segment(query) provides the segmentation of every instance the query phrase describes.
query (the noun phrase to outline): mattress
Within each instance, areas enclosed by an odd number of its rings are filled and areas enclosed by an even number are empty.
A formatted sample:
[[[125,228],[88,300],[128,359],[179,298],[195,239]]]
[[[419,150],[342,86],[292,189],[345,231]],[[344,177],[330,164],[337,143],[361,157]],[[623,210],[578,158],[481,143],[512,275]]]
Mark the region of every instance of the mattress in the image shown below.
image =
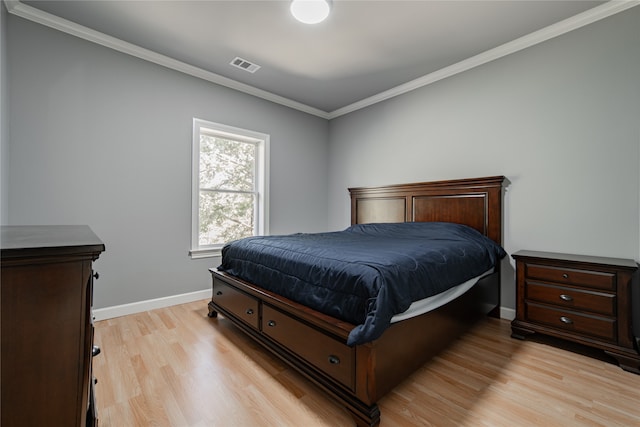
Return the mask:
[[[430,222],[422,223],[358,224],[341,231],[325,233],[301,233],[283,236],[250,237],[229,243],[222,249],[222,262],[218,269],[326,314],[356,325],[349,335],[348,345],[361,344],[378,338],[390,324],[392,317],[408,310],[412,303],[441,293],[483,273],[496,265],[506,254],[502,248],[490,239],[470,227],[458,224]]]
[[[390,323],[393,323],[409,319],[434,310],[454,300],[465,293],[470,289],[482,278],[493,273],[495,269],[491,268],[485,272],[464,282],[438,294],[413,302],[406,311],[395,315],[391,318]]]

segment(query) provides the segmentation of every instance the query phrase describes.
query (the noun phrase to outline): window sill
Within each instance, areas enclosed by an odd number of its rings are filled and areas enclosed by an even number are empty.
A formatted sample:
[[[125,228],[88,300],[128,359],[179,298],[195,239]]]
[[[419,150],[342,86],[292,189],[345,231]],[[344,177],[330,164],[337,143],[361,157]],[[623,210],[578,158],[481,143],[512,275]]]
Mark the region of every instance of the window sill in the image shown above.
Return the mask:
[[[221,257],[221,248],[216,248],[212,249],[201,249],[191,250],[189,251],[189,255],[192,259],[196,259],[216,257]]]

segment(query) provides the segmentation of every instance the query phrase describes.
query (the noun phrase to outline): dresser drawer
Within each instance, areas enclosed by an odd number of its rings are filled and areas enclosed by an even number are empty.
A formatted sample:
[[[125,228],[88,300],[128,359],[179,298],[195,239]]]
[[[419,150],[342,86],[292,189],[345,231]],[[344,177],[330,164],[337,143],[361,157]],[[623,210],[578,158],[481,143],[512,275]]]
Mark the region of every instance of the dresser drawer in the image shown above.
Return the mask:
[[[213,287],[212,301],[246,323],[256,329],[259,329],[259,300],[248,295],[242,292],[220,280],[214,280]]]
[[[312,327],[295,320],[286,314],[265,304],[263,308],[263,322],[262,327],[263,333],[289,349],[348,388],[352,390],[354,382],[354,359],[353,348],[333,338],[326,335]]]
[[[561,308],[592,312],[611,316],[615,315],[616,294],[570,288],[530,282],[526,283],[526,299],[555,305]]]
[[[566,331],[577,333],[615,342],[616,338],[616,320],[613,318],[586,314],[568,310],[558,309],[529,302],[526,302],[526,320],[536,323],[545,324]]]
[[[593,271],[549,266],[527,263],[525,273],[527,278],[549,281],[564,284],[568,284],[606,290],[615,290],[615,274]]]

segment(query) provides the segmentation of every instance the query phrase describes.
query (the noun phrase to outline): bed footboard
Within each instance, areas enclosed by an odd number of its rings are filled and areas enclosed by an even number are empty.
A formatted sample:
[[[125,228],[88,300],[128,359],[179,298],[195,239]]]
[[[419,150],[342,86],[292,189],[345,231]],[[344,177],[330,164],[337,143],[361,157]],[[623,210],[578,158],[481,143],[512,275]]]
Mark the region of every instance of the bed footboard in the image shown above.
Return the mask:
[[[481,317],[492,311],[499,292],[499,275],[495,273],[482,279],[475,287],[454,301],[434,311],[394,324],[377,341],[351,347],[345,344],[352,325],[322,314],[222,272],[211,269],[213,284],[212,299],[209,303],[209,317],[216,317],[219,313],[256,341],[314,383],[346,408],[352,415],[357,425],[372,427],[380,423],[380,412],[376,402],[413,372],[455,340]]]
[[[379,424],[380,412],[375,402],[361,400],[356,394],[358,346],[352,347],[346,345],[347,335],[354,326],[322,314],[222,272],[212,269],[213,289],[212,299],[209,303],[209,317],[216,317],[220,313],[256,341],[338,401],[351,413],[358,426],[375,426]]]

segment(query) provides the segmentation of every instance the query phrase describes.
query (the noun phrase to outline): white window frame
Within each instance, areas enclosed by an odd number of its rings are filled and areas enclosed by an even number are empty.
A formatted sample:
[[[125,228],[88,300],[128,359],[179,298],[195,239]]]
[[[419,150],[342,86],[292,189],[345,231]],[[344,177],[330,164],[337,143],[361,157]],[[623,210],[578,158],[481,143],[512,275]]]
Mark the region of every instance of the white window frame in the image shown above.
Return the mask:
[[[191,238],[191,249],[189,253],[192,259],[209,257],[220,256],[223,244],[200,246],[199,241],[199,231],[200,159],[200,133],[256,144],[257,149],[255,180],[256,205],[254,209],[255,220],[254,229],[254,235],[265,235],[269,233],[268,227],[269,197],[269,168],[269,147],[270,135],[194,118],[193,123],[192,148],[192,198],[191,209],[192,213]]]

